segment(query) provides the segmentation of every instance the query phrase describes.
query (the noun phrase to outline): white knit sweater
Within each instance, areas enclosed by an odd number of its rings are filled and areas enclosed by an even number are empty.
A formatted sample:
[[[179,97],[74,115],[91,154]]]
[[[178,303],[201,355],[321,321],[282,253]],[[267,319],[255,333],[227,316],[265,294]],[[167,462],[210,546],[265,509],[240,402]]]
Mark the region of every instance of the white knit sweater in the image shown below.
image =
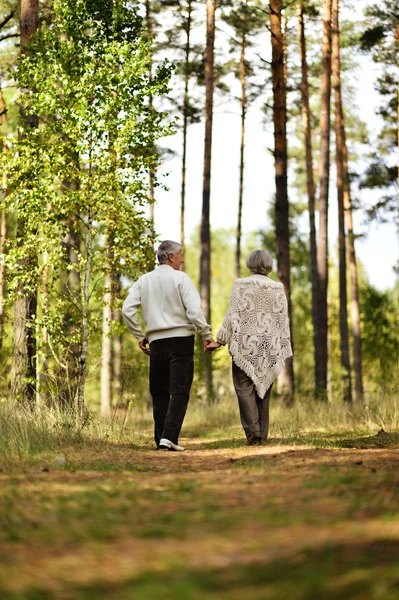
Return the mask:
[[[245,372],[253,381],[258,395],[263,398],[267,390],[282,370],[286,358],[292,356],[287,301],[282,283],[275,282],[265,276],[259,275],[252,275],[244,279],[237,279],[232,290],[229,307],[222,326],[216,336],[219,343],[228,344],[230,353],[235,364]]]
[[[168,265],[161,265],[153,271],[145,274],[137,280],[123,305],[122,314],[127,327],[140,342],[146,337],[150,344],[153,340],[174,337],[184,337],[194,335],[197,330],[205,341],[212,338],[211,331],[201,309],[199,294],[190,278],[183,272],[175,270]],[[137,311],[141,305],[146,328],[145,335],[143,332],[137,317]]]

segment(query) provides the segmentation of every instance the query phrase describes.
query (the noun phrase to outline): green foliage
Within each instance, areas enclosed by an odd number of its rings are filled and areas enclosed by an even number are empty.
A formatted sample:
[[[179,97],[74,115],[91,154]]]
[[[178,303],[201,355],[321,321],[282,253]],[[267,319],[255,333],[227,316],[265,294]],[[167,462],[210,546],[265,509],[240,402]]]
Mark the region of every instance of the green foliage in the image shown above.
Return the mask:
[[[141,21],[135,9],[120,2],[100,2],[92,0],[54,2],[54,18],[50,25],[43,23],[27,53],[20,57],[15,74],[20,91],[19,101],[26,115],[38,115],[39,127],[31,128],[28,119],[21,119],[19,135],[12,140],[12,149],[5,159],[10,181],[9,195],[3,201],[1,208],[18,215],[19,225],[16,239],[9,241],[6,259],[10,300],[18,293],[36,293],[46,271],[46,285],[36,326],[44,325],[52,342],[53,354],[58,346],[58,363],[64,362],[71,340],[66,338],[64,315],[71,310],[84,328],[85,304],[90,301],[91,312],[88,325],[93,330],[98,324],[100,283],[109,269],[134,278],[146,266],[153,242],[144,212],[148,197],[147,172],[156,165],[154,140],[172,131],[163,123],[164,115],[150,106],[149,97],[167,94],[171,67],[165,60],[150,79],[148,75],[152,45],[140,35]],[[80,273],[81,294],[64,294],[61,286],[65,271]],[[70,251],[70,242],[66,244],[67,237],[74,239],[75,263],[68,263],[65,250]],[[76,341],[82,343],[81,328],[76,327]]]
[[[397,152],[398,132],[399,64],[398,60],[399,44],[399,0],[384,0],[376,4],[370,5],[366,11],[366,26],[360,40],[360,46],[362,50],[371,52],[374,61],[382,66],[382,71],[377,81],[377,88],[381,97],[381,105],[379,112],[383,119],[383,126],[379,136],[378,153],[371,155],[371,163],[362,182],[362,187],[378,188],[389,188],[394,181],[397,186],[398,168]],[[384,194],[369,211],[371,218],[380,217],[386,212],[397,212],[397,192],[393,186],[392,193]],[[396,170],[396,178],[392,175]]]

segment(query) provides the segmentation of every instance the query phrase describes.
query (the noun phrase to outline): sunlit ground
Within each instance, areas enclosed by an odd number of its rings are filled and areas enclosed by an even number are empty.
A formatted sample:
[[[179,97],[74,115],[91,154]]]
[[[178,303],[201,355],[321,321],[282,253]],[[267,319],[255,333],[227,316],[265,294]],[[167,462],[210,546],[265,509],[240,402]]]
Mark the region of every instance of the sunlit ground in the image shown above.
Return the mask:
[[[133,411],[116,416],[112,427],[93,418],[81,431],[73,420],[58,420],[48,414],[34,417],[2,414],[2,439],[0,451],[0,598],[13,600],[82,599],[241,599],[355,599],[396,600],[399,596],[399,496],[397,400],[393,399],[383,410],[372,408],[349,414],[333,407],[284,409],[274,406],[270,440],[265,447],[245,447],[236,412],[227,405],[196,409],[189,412],[181,443],[186,446],[186,453],[157,452],[152,448],[150,415]]]

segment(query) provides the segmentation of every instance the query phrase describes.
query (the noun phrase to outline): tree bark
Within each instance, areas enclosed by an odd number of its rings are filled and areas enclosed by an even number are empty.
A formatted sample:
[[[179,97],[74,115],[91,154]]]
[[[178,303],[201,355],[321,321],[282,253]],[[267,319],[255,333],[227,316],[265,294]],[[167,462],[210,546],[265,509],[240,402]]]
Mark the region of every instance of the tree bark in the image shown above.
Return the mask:
[[[203,196],[200,239],[201,250],[200,259],[200,292],[202,309],[208,322],[211,323],[211,247],[210,224],[210,194],[211,172],[212,138],[213,112],[214,70],[215,13],[216,7],[216,0],[207,0],[207,19],[205,65],[205,84],[206,94],[205,117],[204,161],[203,180]],[[207,354],[204,358],[206,373],[207,388],[209,399],[213,399],[212,365],[211,357]]]
[[[83,417],[84,409],[84,393],[87,369],[88,346],[89,338],[89,300],[90,298],[89,289],[91,273],[93,249],[92,228],[92,218],[89,214],[87,221],[86,246],[87,255],[84,277],[81,287],[82,311],[81,334],[81,344],[80,349],[78,379],[76,394],[76,403],[79,415]]]
[[[18,289],[18,296],[14,306],[13,366],[11,377],[11,392],[14,397],[33,406],[36,392],[36,344],[34,323],[37,303],[36,294],[28,294],[21,284]],[[38,0],[22,0],[20,8],[20,37],[21,53],[26,52],[29,44],[38,27],[38,11],[39,5]],[[20,115],[31,128],[38,127],[38,119],[36,115],[25,114],[24,106],[20,105]],[[22,241],[25,236],[25,223],[20,219],[17,224],[17,236]],[[29,269],[28,258],[24,266]]]
[[[243,188],[244,176],[244,163],[245,141],[245,123],[247,107],[247,101],[246,88],[247,84],[246,65],[246,51],[247,43],[245,30],[243,32],[241,42],[240,69],[241,99],[241,129],[240,152],[239,181],[239,193],[238,214],[236,236],[236,263],[235,267],[236,274],[236,278],[240,278],[241,274],[241,249],[242,227]]]
[[[316,395],[321,399],[327,399],[328,329],[327,295],[328,289],[328,215],[330,156],[330,115],[331,93],[331,0],[323,0],[323,29],[322,62],[321,101],[320,132],[320,160],[319,167],[320,171],[319,208],[319,236],[317,252],[318,282],[316,332]]]
[[[154,224],[155,182],[156,174],[154,169],[151,166],[148,173],[149,179],[149,210],[150,232],[152,239],[154,238],[154,233],[155,229]],[[146,33],[148,41],[152,41],[153,37],[153,26],[150,2],[150,0],[146,0],[145,5],[145,13]],[[152,60],[152,50],[150,54],[148,77],[150,84],[152,81],[153,75],[152,71],[153,67]],[[149,110],[151,113],[153,106],[153,102],[152,93],[149,96]],[[148,270],[152,270],[154,267],[154,261],[150,258],[148,266]],[[153,151],[155,154],[156,150],[154,145]]]
[[[3,210],[1,215],[0,230],[0,350],[2,346],[4,329],[4,314],[5,292],[5,271],[4,258],[3,254],[5,250],[5,246],[7,239],[7,215],[6,210]],[[2,123],[4,128],[3,147],[3,153],[7,153],[7,109],[1,88],[0,89],[0,108]],[[5,168],[3,172],[2,184],[3,198],[7,198],[8,178],[7,169]]]
[[[339,258],[339,306],[340,340],[343,392],[343,400],[352,403],[351,368],[350,363],[347,300],[346,261],[346,239],[344,205],[344,129],[341,88],[340,36],[339,21],[339,0],[333,0],[332,5],[332,69],[335,104],[336,163],[337,177],[338,222],[339,230],[338,236]]]
[[[112,338],[111,334],[112,324],[112,276],[110,272],[106,274],[105,280],[103,304],[102,347],[101,372],[101,414],[108,417],[111,411],[112,393]]]
[[[312,139],[311,116],[309,98],[308,65],[307,60],[306,39],[305,26],[303,14],[303,4],[300,0],[297,4],[298,32],[301,67],[302,118],[305,144],[308,206],[309,220],[310,254],[310,270],[311,284],[312,306],[313,339],[314,347],[314,364],[316,365],[317,344],[316,341],[316,313],[318,282],[317,257],[316,227],[315,220],[315,204],[316,188],[314,179]]]
[[[122,370],[122,335],[118,330],[113,337],[113,354],[112,358],[113,364],[112,366],[113,392],[119,404],[123,393]],[[119,325],[121,321],[121,312],[119,307],[117,304],[117,299],[119,299],[120,293],[120,288],[121,288],[119,275],[114,270],[113,277],[113,290],[112,294],[113,298],[113,321]]]
[[[182,165],[182,172],[181,177],[182,181],[181,188],[181,202],[180,225],[180,243],[184,248],[185,240],[185,207],[186,185],[187,142],[187,136],[189,109],[189,91],[190,69],[191,35],[192,11],[192,4],[191,0],[188,0],[187,15],[187,21],[185,30],[186,34],[184,69],[184,88],[183,111],[183,142]]]
[[[272,49],[272,66],[273,102],[274,140],[275,172],[276,197],[275,208],[275,223],[278,275],[280,280],[283,284],[287,298],[291,332],[292,334],[292,317],[290,279],[290,247],[288,185],[287,176],[287,146],[286,123],[286,97],[284,51],[284,37],[282,31],[282,5],[281,0],[270,0],[270,18]],[[280,391],[286,403],[291,404],[294,399],[294,383],[293,362],[292,357],[286,360],[285,365],[279,380]]]

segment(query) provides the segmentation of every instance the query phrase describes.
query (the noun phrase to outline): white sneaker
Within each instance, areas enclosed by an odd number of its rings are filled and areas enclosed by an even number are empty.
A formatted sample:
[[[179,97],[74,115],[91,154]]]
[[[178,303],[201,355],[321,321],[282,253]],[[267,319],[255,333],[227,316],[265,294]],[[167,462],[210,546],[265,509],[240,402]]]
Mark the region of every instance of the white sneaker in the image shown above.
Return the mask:
[[[185,450],[185,448],[177,444],[175,444],[169,440],[165,438],[160,439],[159,448],[160,450],[183,451]]]

